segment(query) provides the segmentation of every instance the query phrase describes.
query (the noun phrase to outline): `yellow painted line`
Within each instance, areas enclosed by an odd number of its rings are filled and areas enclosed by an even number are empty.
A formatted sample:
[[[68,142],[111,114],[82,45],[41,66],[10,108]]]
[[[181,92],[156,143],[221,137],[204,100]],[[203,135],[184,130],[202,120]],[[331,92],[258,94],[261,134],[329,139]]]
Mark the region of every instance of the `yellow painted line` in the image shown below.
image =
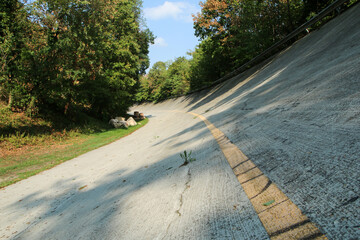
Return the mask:
[[[288,240],[295,239],[328,239],[320,231],[283,192],[237,147],[217,128],[203,116],[195,113],[189,112],[189,113],[201,119],[206,125],[218,143],[222,151],[230,165],[233,171],[251,202],[263,225],[271,239],[284,239]]]

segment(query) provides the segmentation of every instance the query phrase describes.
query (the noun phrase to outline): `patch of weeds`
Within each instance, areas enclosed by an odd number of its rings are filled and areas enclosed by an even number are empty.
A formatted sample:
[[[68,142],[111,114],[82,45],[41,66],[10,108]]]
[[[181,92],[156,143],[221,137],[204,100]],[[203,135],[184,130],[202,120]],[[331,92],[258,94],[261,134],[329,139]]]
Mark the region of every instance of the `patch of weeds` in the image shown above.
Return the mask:
[[[179,167],[183,166],[187,166],[186,165],[191,162],[196,161],[196,159],[192,157],[191,156],[192,152],[191,150],[188,154],[186,150],[182,153],[180,153],[180,157],[184,160],[184,163]]]

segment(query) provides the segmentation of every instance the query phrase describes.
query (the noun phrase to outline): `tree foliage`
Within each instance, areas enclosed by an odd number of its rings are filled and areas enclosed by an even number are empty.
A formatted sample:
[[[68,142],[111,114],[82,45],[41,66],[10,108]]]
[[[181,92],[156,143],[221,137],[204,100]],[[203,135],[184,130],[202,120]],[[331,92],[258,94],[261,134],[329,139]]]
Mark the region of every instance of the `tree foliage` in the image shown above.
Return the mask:
[[[184,57],[180,57],[175,59],[175,61],[165,63],[160,61],[154,64],[147,75],[143,76],[141,80],[141,84],[139,90],[137,94],[137,101],[160,101],[166,99],[170,97],[177,96],[184,94],[188,92],[190,88],[190,84],[189,80],[190,76],[190,61]]]
[[[154,36],[146,27],[141,15],[141,0],[35,0],[30,4],[24,5],[21,0],[1,0],[0,7],[0,97],[7,100],[9,109],[25,111],[31,114],[37,111],[52,110],[72,118],[83,112],[99,118],[106,118],[124,113],[134,101],[159,101],[210,85],[216,80],[237,68],[289,33],[334,0],[206,0],[200,2],[201,12],[194,16],[194,24],[195,34],[201,41],[194,51],[189,53],[190,59],[180,57],[171,62],[159,62],[154,64],[147,75],[146,71],[149,66],[149,45],[154,42]],[[357,0],[352,0],[347,4],[353,4]]]
[[[152,33],[142,25],[141,12],[141,2],[128,0],[38,0],[27,6],[22,5],[16,0],[5,0],[17,7],[11,7],[0,5],[2,30],[1,35],[1,66],[3,70],[1,76],[1,92],[10,98],[15,86],[21,88],[24,95],[30,96],[21,107],[25,108],[34,105],[41,109],[51,109],[71,117],[80,112],[85,112],[99,118],[105,118],[125,112],[134,100],[134,95],[139,84],[139,78],[149,66],[148,51],[149,45],[154,39]],[[14,17],[21,20],[14,21]]]
[[[8,97],[9,106],[23,107],[27,101],[30,101],[30,96],[28,93],[28,87],[24,80],[24,73],[26,70],[26,66],[23,62],[28,48],[29,36],[31,34],[31,30],[25,9],[24,10],[24,5],[16,0],[5,0],[0,3],[0,70],[1,68],[0,77],[0,87],[1,97]]]
[[[200,2],[201,10],[198,14],[194,15],[194,23],[195,35],[202,41],[193,54],[195,63],[192,67],[194,74],[190,80],[192,88],[198,88],[205,85],[234,70],[253,58],[279,40],[283,38],[298,27],[335,0],[250,0],[207,0]],[[351,1],[347,4],[351,5],[355,1]]]
[[[239,0],[228,0],[224,1],[214,0],[208,0],[200,3],[202,10],[194,18],[195,35],[204,40],[209,38],[214,42],[218,43],[219,48],[222,48],[221,53],[226,62],[231,63],[226,66],[223,73],[227,73],[252,58],[275,42],[284,37],[300,24],[301,20],[301,11],[303,0],[278,0],[274,1],[266,0],[243,1]]]
[[[156,63],[147,75],[141,81],[141,86],[137,96],[138,101],[150,100],[156,101],[186,93],[190,90],[196,90],[208,86],[221,77],[234,70],[259,54],[277,41],[283,38],[292,31],[335,0],[318,0],[314,1],[308,0],[205,0],[200,2],[201,10],[198,14],[194,15],[194,24],[195,34],[201,41],[194,51],[189,53],[191,59],[178,58],[169,67],[163,62]],[[356,0],[351,0],[348,5],[354,4]]]

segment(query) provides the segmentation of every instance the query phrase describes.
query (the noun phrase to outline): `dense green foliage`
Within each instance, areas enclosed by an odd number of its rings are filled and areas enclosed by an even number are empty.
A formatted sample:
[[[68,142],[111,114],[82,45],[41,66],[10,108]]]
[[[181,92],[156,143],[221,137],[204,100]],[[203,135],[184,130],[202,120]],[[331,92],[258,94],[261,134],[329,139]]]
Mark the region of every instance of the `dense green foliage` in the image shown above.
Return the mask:
[[[201,12],[194,16],[194,24],[195,34],[201,41],[194,51],[190,53],[191,59],[180,69],[185,73],[181,76],[168,71],[165,63],[156,63],[147,76],[141,80],[141,90],[138,95],[138,101],[147,100],[153,101],[161,100],[168,97],[183,94],[190,90],[200,89],[210,85],[216,80],[239,67],[287,35],[335,0],[250,0],[207,0],[200,2]],[[336,15],[336,11],[313,27],[317,27]],[[353,0],[347,3],[347,7],[357,1]],[[181,87],[185,82],[187,87]],[[176,64],[173,68],[180,68]]]
[[[319,12],[324,7],[334,1],[332,0],[320,0],[314,1],[292,0],[256,0],[252,1],[242,0],[228,0],[224,1],[216,0],[207,0],[200,3],[202,10],[194,18],[195,35],[203,40],[199,47],[198,51],[205,52],[207,56],[211,56],[212,58],[207,57],[200,61],[201,65],[207,65],[214,73],[212,78],[193,79],[197,82],[190,85],[194,86],[205,85],[209,82],[213,81],[237,68],[251,59],[291,32],[307,20],[307,18],[315,12]]]
[[[160,61],[154,64],[147,75],[143,76],[141,79],[141,84],[138,92],[136,96],[139,102],[144,101],[160,101],[168,98],[174,96],[178,96],[184,94],[188,92],[190,88],[190,84],[189,80],[190,74],[190,68],[191,62],[184,57],[180,57],[171,62],[165,63]]]
[[[173,96],[177,96],[210,85],[216,80],[237,68],[285,36],[335,0],[224,0],[206,0],[200,2],[201,12],[194,16],[194,24],[195,34],[202,42],[189,54],[190,58],[180,57],[171,62],[156,62],[145,76],[146,70],[149,66],[148,52],[149,46],[154,40],[154,36],[144,25],[141,16],[141,0],[35,0],[32,4],[24,5],[21,0],[1,0],[0,8],[0,99],[8,101],[8,109],[24,111],[31,115],[39,111],[53,111],[63,114],[73,120],[83,113],[99,118],[107,118],[124,113],[134,101],[159,101]],[[351,0],[348,4],[356,2]]]
[[[64,114],[70,118],[74,118],[81,112],[100,118],[106,118],[124,113],[133,102],[136,91],[139,85],[139,78],[149,66],[148,51],[149,45],[154,39],[152,33],[142,25],[140,1],[126,0],[37,0],[28,5],[23,5],[19,0],[5,0],[0,3],[0,65],[1,69],[0,82],[0,97],[9,101],[8,107],[14,110],[26,110],[30,113],[49,110]]]

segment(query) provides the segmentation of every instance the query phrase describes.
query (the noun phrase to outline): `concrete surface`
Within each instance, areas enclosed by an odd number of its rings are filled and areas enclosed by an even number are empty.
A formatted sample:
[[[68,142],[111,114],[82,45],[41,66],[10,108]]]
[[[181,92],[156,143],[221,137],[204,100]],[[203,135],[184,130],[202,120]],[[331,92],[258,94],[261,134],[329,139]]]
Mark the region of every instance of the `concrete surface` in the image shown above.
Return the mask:
[[[86,154],[0,191],[0,237],[16,239],[193,239],[266,239],[267,235],[247,198],[238,183],[211,134],[202,125],[201,121],[188,114],[179,113],[153,112],[153,116],[147,125],[131,135],[112,144]],[[191,151],[196,160],[186,166],[180,167],[184,162],[178,154],[184,150]]]
[[[157,104],[146,104],[132,108],[151,116],[149,124],[133,134],[114,143],[83,155],[45,172],[0,190],[0,239],[264,239],[268,239],[268,235],[216,142],[201,120],[183,112],[190,111],[204,115],[256,164],[261,171],[273,182],[331,239],[359,239],[360,233],[360,65],[360,4],[349,10],[317,31],[310,34],[270,61],[226,82],[214,89]],[[192,151],[196,161],[181,167],[183,161],[178,154],[185,150]]]
[[[248,71],[221,85],[214,89],[155,105],[138,106],[139,110],[150,113],[156,109],[175,109],[203,114],[249,157],[309,218],[319,226],[329,239],[360,239],[360,63],[360,4],[356,6],[321,28],[307,36],[269,62]]]

